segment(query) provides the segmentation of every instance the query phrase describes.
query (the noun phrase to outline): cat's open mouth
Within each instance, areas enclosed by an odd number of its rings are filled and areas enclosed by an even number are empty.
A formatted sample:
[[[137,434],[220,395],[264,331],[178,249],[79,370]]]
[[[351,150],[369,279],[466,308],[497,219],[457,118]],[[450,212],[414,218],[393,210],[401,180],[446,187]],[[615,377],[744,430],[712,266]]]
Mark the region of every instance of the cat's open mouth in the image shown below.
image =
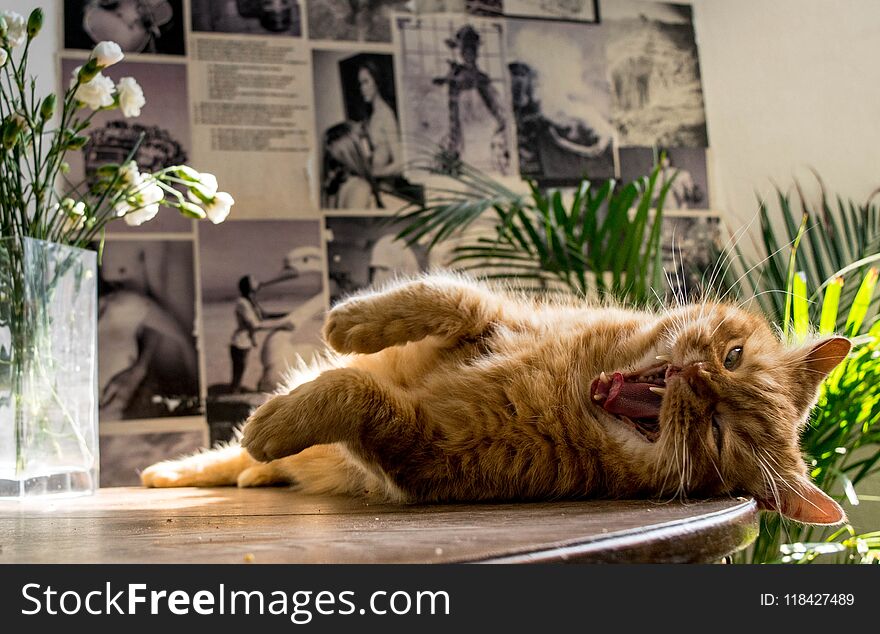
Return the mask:
[[[667,362],[625,373],[615,372],[609,376],[604,372],[591,383],[590,395],[595,404],[635,430],[651,442],[655,442],[660,434],[660,411],[667,378],[671,366]]]

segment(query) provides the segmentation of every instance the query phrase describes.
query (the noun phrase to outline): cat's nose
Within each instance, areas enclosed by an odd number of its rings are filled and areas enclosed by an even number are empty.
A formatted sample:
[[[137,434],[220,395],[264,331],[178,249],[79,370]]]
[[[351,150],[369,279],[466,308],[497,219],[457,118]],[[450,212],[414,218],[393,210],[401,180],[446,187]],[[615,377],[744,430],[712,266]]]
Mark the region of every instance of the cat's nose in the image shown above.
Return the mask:
[[[705,362],[699,361],[684,366],[679,374],[688,384],[694,392],[700,396],[709,396],[711,392],[711,373],[707,370],[708,364]]]
[[[697,361],[684,366],[681,373],[688,378],[708,378],[709,374],[706,362],[702,361]]]

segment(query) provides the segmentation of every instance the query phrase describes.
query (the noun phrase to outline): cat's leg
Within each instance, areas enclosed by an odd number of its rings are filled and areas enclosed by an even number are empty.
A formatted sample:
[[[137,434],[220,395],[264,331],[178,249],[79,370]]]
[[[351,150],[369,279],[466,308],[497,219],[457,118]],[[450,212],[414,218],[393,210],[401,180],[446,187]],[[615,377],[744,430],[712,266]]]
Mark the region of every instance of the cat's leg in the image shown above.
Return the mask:
[[[147,487],[160,488],[195,486],[202,487],[225,486],[253,487],[283,485],[293,485],[299,492],[319,494],[383,495],[385,491],[381,480],[367,471],[339,444],[313,446],[295,455],[265,463],[257,462],[238,444],[152,465],[141,474],[142,484]]]
[[[429,440],[415,431],[419,429],[415,408],[404,392],[389,384],[382,383],[371,373],[353,368],[341,368],[324,372],[313,381],[301,385],[286,395],[278,395],[260,407],[249,419],[243,430],[242,445],[259,461],[271,461],[296,454],[314,445],[341,442],[362,457],[387,441],[397,446],[403,443],[408,445],[427,444]]]
[[[492,324],[502,319],[505,302],[503,298],[478,284],[450,275],[435,275],[403,282],[381,291],[356,295],[338,304],[328,313],[323,332],[325,340],[336,350],[343,353],[374,353],[389,347],[433,336],[447,339],[451,345],[462,339],[478,337],[486,332]]]
[[[385,497],[386,489],[381,479],[369,472],[354,459],[343,446],[338,444],[315,445],[296,454],[266,463],[257,462],[239,475],[237,482],[239,487],[270,486],[276,484],[292,484],[297,492],[312,494],[338,494],[364,496]]]
[[[141,481],[144,486],[157,488],[195,486],[201,487],[224,486],[235,486],[240,474],[259,463],[253,458],[238,444],[231,445],[198,453],[177,459],[160,462],[152,465],[141,473]]]

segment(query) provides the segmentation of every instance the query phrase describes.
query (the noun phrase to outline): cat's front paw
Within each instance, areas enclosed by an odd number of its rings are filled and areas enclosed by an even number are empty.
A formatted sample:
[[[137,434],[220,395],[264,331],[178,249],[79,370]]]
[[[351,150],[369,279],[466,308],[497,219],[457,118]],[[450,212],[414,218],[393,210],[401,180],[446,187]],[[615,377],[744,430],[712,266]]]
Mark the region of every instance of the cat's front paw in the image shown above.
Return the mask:
[[[265,462],[295,454],[317,442],[312,433],[311,424],[317,414],[319,404],[315,390],[315,381],[299,386],[289,394],[276,396],[258,408],[251,416],[244,427],[241,445],[257,460]]]
[[[327,316],[323,330],[323,335],[326,342],[336,351],[344,354],[355,353],[367,354],[377,352],[389,346],[383,335],[383,325],[372,320],[367,302],[357,299],[350,299],[332,309]]]

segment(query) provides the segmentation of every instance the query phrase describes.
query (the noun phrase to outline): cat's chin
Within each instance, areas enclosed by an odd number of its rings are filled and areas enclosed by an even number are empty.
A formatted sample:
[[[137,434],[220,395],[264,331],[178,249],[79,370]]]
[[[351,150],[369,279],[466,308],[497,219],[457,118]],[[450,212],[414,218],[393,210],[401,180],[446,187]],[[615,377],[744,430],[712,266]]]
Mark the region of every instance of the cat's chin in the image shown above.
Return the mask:
[[[614,421],[621,427],[650,443],[656,442],[660,435],[660,413],[666,386],[666,378],[678,369],[666,363],[652,365],[629,372],[612,372],[610,377],[603,371],[590,385],[590,395],[593,405],[601,409],[608,419]]]
[[[609,432],[619,439],[633,441],[639,444],[648,445],[654,445],[660,436],[659,421],[633,420],[625,416],[611,414],[599,408],[599,418]]]

